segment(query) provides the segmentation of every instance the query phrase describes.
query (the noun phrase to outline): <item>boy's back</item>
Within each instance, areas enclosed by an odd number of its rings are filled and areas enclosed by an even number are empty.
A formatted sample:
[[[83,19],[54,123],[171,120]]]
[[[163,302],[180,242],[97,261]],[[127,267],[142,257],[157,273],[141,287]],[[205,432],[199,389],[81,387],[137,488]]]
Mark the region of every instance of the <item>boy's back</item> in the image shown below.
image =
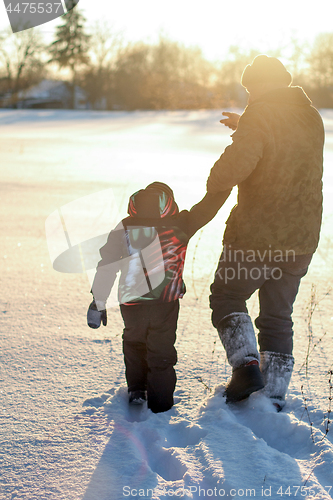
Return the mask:
[[[206,195],[204,199],[189,211],[185,210],[180,213],[171,189],[163,183],[155,182],[146,188],[135,193],[130,198],[128,208],[129,217],[123,219],[120,223],[110,234],[106,243],[100,250],[102,259],[99,263],[92,289],[93,294],[96,301],[106,302],[116,277],[117,272],[121,271],[118,292],[119,304],[158,302],[169,302],[182,297],[185,292],[185,285],[182,278],[188,241],[196,231],[214,217],[218,210],[225,200],[229,192],[219,193],[215,195]]]

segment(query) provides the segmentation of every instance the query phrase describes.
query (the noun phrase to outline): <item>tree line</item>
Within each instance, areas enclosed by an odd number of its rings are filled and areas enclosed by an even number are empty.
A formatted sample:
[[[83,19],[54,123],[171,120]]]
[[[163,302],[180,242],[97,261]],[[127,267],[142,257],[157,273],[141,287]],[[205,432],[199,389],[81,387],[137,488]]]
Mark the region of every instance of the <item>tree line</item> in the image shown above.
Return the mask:
[[[76,7],[62,17],[62,23],[57,27],[53,42],[47,46],[36,27],[13,35],[10,30],[0,33],[0,97],[10,94],[12,108],[17,100],[18,92],[51,77],[66,80],[72,96],[70,107],[74,107],[74,94],[76,86],[80,86],[86,93],[89,103],[93,109],[192,109],[230,107],[234,106],[243,107],[248,97],[239,82],[243,69],[259,52],[253,49],[243,50],[236,46],[231,46],[225,60],[218,62],[208,61],[199,48],[186,46],[161,35],[156,43],[151,44],[140,42],[124,44],[121,34],[113,32],[107,24],[97,23],[88,30],[83,16]],[[312,47],[301,45],[295,40],[269,54],[281,58],[293,76],[293,84],[302,86],[318,108],[333,107],[333,33],[323,33],[317,37]],[[283,55],[288,48],[288,56]]]

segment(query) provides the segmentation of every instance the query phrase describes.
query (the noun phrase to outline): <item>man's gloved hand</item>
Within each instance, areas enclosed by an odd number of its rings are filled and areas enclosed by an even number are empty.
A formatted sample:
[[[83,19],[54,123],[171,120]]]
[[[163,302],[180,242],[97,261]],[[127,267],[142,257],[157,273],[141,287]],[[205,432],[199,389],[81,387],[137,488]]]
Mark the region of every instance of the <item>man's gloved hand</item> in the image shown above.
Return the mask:
[[[107,312],[105,306],[105,302],[93,300],[89,306],[87,313],[87,322],[89,327],[95,329],[99,328],[101,321],[105,327],[107,324]]]

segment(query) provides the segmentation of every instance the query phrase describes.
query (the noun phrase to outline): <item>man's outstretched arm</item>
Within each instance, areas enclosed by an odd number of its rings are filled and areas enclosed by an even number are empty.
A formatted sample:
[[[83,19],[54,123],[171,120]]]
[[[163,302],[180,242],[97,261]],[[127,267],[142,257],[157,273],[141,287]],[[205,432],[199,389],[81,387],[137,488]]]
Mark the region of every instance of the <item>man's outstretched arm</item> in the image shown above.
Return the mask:
[[[207,182],[207,193],[217,193],[224,189],[232,188],[234,186],[238,185],[248,177],[253,171],[262,157],[268,134],[267,125],[265,118],[260,116],[259,112],[249,106],[242,116],[240,117],[236,132],[231,135],[233,143],[226,147],[222,155],[215,163],[210,172]]]

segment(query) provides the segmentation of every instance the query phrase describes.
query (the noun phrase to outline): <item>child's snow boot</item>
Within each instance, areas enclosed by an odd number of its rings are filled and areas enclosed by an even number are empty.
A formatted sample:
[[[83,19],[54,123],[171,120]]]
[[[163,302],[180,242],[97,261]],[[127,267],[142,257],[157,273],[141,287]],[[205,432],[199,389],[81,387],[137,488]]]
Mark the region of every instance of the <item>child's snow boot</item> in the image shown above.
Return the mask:
[[[232,378],[225,391],[226,402],[236,402],[247,398],[250,394],[263,388],[264,386],[263,379],[259,367],[259,355],[253,325],[250,316],[246,313],[233,313],[223,318],[218,325],[218,332],[222,343],[225,349],[228,360],[233,369]]]
[[[292,355],[267,351],[260,352],[260,369],[264,380],[265,386],[262,392],[265,395],[270,398],[277,411],[281,411],[285,405],[286,401],[285,400],[293,369],[294,359]]]
[[[146,391],[136,390],[138,391],[130,391],[129,394],[129,404],[134,405],[142,405],[146,400]]]

